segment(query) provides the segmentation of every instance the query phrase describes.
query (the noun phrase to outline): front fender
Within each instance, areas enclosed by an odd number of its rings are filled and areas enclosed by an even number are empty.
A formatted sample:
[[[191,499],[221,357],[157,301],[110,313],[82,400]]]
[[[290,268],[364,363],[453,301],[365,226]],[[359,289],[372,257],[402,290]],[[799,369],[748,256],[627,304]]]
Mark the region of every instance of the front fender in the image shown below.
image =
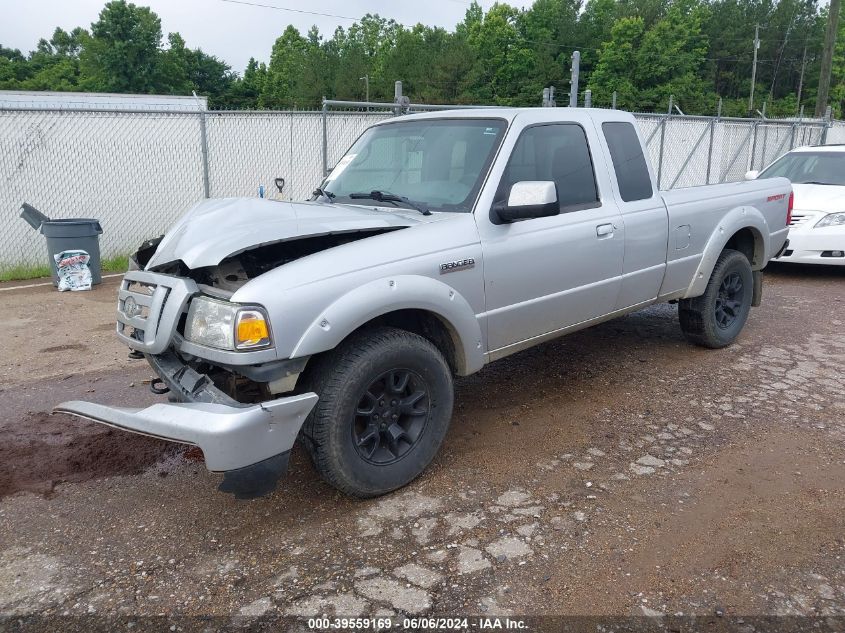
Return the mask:
[[[400,275],[372,281],[349,291],[330,305],[308,326],[292,352],[291,357],[307,356],[333,349],[352,332],[379,316],[403,309],[419,309],[432,313],[443,321],[452,336],[456,352],[459,356],[459,373],[466,375],[479,370],[484,364],[481,327],[469,303],[453,288],[435,279],[412,275]]]
[[[721,220],[706,244],[700,263],[683,298],[695,297],[703,294],[719,256],[732,236],[742,229],[749,228],[754,233],[755,247],[755,258],[764,261],[755,262],[754,269],[761,269],[765,264],[765,254],[770,252],[770,229],[762,213],[754,207],[748,206],[742,206],[731,209]]]

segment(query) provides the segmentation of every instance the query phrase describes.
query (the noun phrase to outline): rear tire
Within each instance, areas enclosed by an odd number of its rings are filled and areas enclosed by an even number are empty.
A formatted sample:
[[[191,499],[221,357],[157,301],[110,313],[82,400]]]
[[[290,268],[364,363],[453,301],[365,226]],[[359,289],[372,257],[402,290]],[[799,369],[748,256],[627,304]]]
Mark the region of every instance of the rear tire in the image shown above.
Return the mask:
[[[302,435],[317,470],[326,481],[346,494],[363,498],[381,495],[404,486],[421,474],[435,456],[446,434],[451,418],[454,395],[452,377],[447,362],[439,351],[428,339],[397,328],[380,327],[363,331],[351,337],[334,350],[314,360],[304,381],[306,389],[319,394],[319,401],[303,425]]]
[[[752,303],[753,295],[753,276],[750,263],[743,253],[730,249],[725,249],[719,256],[703,295],[689,299],[684,299],[679,302],[679,314],[680,326],[687,340],[697,345],[715,349],[724,347],[733,343],[746,323]]]

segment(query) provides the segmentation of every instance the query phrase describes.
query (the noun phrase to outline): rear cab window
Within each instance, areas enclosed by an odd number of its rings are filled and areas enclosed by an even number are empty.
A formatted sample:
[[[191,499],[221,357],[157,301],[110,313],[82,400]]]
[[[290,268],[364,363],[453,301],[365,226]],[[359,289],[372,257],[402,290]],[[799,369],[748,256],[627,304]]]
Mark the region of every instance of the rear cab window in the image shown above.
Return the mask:
[[[604,122],[601,127],[608,145],[622,201],[629,202],[651,198],[653,194],[653,188],[642,146],[633,124],[626,122]]]

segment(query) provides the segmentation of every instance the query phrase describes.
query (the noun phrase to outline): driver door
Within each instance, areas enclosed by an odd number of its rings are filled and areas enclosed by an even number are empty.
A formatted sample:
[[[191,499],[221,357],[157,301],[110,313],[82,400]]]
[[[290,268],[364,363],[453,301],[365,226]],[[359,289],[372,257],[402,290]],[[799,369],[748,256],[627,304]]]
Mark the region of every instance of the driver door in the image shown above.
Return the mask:
[[[607,172],[594,169],[590,148],[597,145],[592,121],[587,120],[583,125],[576,123],[541,123],[524,128],[514,146],[496,191],[496,202],[506,201],[512,185],[522,181],[554,181],[561,212],[556,216],[527,219],[507,224],[495,224],[495,218],[478,217],[484,260],[488,348],[494,360],[530,345],[561,330],[613,312],[620,290],[623,261],[624,228],[618,206],[611,194],[603,198],[602,193],[610,191]]]

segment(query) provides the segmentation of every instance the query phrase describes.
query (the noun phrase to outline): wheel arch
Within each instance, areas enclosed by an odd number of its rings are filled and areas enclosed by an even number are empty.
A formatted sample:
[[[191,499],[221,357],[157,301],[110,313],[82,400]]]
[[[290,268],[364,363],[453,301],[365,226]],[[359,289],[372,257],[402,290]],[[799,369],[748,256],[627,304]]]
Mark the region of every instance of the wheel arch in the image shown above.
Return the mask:
[[[769,231],[768,226],[761,212],[753,207],[737,207],[729,212],[717,226],[706,245],[699,265],[683,298],[695,297],[703,293],[711,276],[719,256],[727,248],[737,250],[745,255],[754,271],[762,270],[766,263],[766,255],[768,251]]]
[[[409,276],[398,276],[368,283],[352,290],[338,299],[322,312],[305,331],[292,352],[292,357],[308,356],[328,351],[338,346],[342,341],[366,328],[381,325],[394,327],[415,333],[432,342],[443,354],[453,373],[465,376],[479,370],[485,364],[481,328],[469,303],[454,289],[439,281],[427,277]]]

